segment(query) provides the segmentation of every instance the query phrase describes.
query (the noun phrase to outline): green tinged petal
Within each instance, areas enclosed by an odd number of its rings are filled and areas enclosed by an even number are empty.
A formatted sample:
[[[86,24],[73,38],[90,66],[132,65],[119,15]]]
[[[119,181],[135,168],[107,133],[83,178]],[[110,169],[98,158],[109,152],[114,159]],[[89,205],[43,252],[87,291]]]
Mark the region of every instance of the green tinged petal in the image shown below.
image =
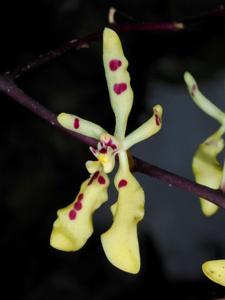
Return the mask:
[[[189,72],[185,72],[184,77],[184,79],[187,85],[189,93],[193,100],[200,109],[210,116],[218,121],[219,123],[224,124],[225,122],[225,113],[222,111],[208,99],[201,93],[194,78],[193,77]]]
[[[58,216],[57,220],[54,222],[51,236],[50,241],[51,246],[59,250],[68,251],[74,251],[78,250],[83,247],[86,242],[93,232],[92,216],[96,209],[97,209],[108,199],[107,189],[109,185],[109,180],[107,175],[103,172],[96,171],[90,178],[83,182],[81,186],[80,191],[75,200],[75,201],[68,206],[62,209],[58,210],[57,214]]]

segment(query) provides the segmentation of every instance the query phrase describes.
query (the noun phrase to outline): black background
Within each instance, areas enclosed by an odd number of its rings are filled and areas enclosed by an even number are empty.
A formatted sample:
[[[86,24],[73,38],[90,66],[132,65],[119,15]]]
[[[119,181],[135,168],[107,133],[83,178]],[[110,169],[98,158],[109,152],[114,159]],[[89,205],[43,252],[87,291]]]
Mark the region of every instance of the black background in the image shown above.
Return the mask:
[[[136,276],[123,273],[109,264],[104,256],[99,239],[99,234],[109,226],[111,220],[97,222],[95,233],[81,251],[70,254],[57,251],[49,247],[49,237],[57,209],[65,206],[72,201],[81,183],[87,176],[83,163],[91,157],[88,147],[53,128],[1,93],[0,98],[1,103],[0,190],[0,207],[1,215],[0,238],[1,260],[0,265],[1,281],[0,285],[2,294],[6,293],[6,298],[37,300],[48,299],[105,299],[142,298],[145,292],[145,299],[214,299],[224,296],[224,289],[203,277],[183,278],[170,277],[164,270],[164,261],[160,255],[160,250],[146,227],[142,227],[140,238],[142,257],[142,271]],[[0,49],[0,71],[4,73],[32,60],[39,55],[66,43],[70,39],[81,37],[107,25],[107,13],[111,5],[141,21],[164,21],[181,20],[216,8],[222,1],[159,1],[155,0],[115,1],[48,0],[32,1],[17,1],[9,0],[1,2],[0,17],[1,38]],[[129,121],[129,131],[139,125],[138,118],[145,110],[146,93],[148,80],[159,80],[175,86],[179,84],[185,70],[189,68],[202,80],[209,80],[217,73],[224,69],[225,59],[224,19],[212,20],[190,24],[185,32],[169,33],[132,32],[120,34],[130,66],[129,70],[132,77],[132,85],[137,101]],[[19,86],[35,99],[57,114],[63,111],[77,114],[101,125],[112,133],[114,118],[110,109],[102,62],[102,41],[91,43],[90,48],[73,51],[25,76],[18,81]],[[170,65],[165,64],[164,57],[175,58],[176,64]],[[221,227],[221,239],[225,236]],[[218,253],[222,259],[224,253]],[[96,219],[102,216],[97,213]],[[187,260],[184,264],[192,263]]]

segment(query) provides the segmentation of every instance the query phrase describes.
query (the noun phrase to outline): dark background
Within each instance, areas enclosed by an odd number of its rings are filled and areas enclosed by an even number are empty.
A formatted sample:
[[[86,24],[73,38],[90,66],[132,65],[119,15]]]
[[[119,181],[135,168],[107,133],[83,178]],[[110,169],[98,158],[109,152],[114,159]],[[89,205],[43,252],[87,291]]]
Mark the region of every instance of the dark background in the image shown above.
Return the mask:
[[[49,238],[56,211],[72,202],[81,183],[87,176],[84,166],[85,161],[93,157],[85,145],[63,134],[35,116],[1,93],[0,195],[1,229],[0,247],[1,251],[0,272],[2,279],[0,285],[2,295],[6,292],[6,298],[37,300],[48,299],[91,299],[95,300],[108,299],[141,298],[144,292],[147,299],[215,299],[225,297],[225,290],[204,277],[201,271],[201,264],[206,260],[225,257],[225,245],[224,232],[225,224],[224,211],[220,210],[216,216],[209,218],[202,217],[196,196],[166,185],[149,177],[137,175],[146,191],[146,217],[140,225],[140,243],[142,266],[140,273],[135,276],[124,273],[114,268],[106,259],[102,250],[99,237],[110,225],[111,219],[109,208],[115,195],[111,192],[110,200],[94,216],[95,232],[83,249],[74,253],[65,253],[52,249],[49,245]],[[187,20],[188,29],[183,32],[168,33],[133,32],[120,34],[126,56],[130,64],[129,68],[135,97],[134,107],[130,119],[128,131],[133,129],[150,116],[152,104],[159,103],[164,107],[163,129],[154,138],[137,146],[133,152],[149,162],[193,180],[191,162],[196,146],[217,129],[218,125],[195,106],[189,96],[183,81],[183,74],[187,69],[194,74],[202,90],[219,106],[224,110],[225,48],[224,19],[211,19],[204,22],[192,23]],[[0,72],[11,70],[72,39],[84,36],[107,25],[107,13],[111,5],[141,21],[165,21],[180,20],[215,9],[222,1],[139,0],[111,1],[57,0],[17,1],[9,0],[1,2],[0,17],[1,38]],[[18,80],[18,84],[30,95],[55,113],[70,112],[97,123],[113,132],[114,117],[110,108],[102,61],[102,41],[97,41],[88,48],[73,51]]]

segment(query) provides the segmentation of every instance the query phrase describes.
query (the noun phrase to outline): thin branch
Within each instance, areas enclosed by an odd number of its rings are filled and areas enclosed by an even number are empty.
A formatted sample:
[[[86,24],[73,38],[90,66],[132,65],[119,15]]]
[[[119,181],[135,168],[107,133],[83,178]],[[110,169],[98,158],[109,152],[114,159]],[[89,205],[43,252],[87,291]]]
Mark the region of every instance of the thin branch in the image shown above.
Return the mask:
[[[54,127],[58,128],[73,137],[83,142],[88,145],[95,147],[96,147],[98,141],[94,139],[66,129],[59,124],[57,120],[57,116],[52,112],[39,103],[35,100],[26,94],[15,84],[13,80],[10,79],[5,76],[0,75],[0,91],[7,95],[12,99],[19,103],[19,104],[23,106],[36,115],[43,119],[49,123]]]
[[[205,198],[224,209],[225,209],[225,194],[220,190],[215,190],[205,186],[196,183],[190,180],[172,173],[150,164],[138,158],[133,157],[134,163],[133,172],[137,171],[142,173],[146,175],[150,175],[151,176],[167,183],[172,186],[176,186],[177,187],[185,190],[194,194],[199,197]]]
[[[186,18],[182,19],[182,23],[183,21],[186,25],[190,23],[193,23],[206,20],[207,19],[209,19],[217,17],[225,17],[225,10],[223,5],[219,5],[216,9],[206,12],[202,13],[201,14]]]
[[[162,22],[156,23],[152,22],[146,23],[139,23],[117,24],[111,24],[112,28],[119,32],[144,31],[156,32],[169,31],[177,31],[182,30],[186,28],[191,24],[197,22],[209,19],[213,17],[225,17],[224,6],[220,5],[219,7],[209,12],[196,16],[182,20],[178,22]],[[52,61],[66,53],[72,50],[78,49],[85,45],[98,40],[102,38],[102,30],[98,30],[82,38],[78,39],[74,39],[69,41],[64,45],[46,53],[40,56],[33,61],[29,63],[19,67],[15,70],[11,72],[7,72],[6,75],[14,79],[18,79],[27,73],[32,71],[45,64]]]
[[[112,24],[111,27],[118,32],[123,32],[140,31],[159,32],[177,31],[185,29],[184,28],[184,24],[181,22],[164,22],[160,23],[138,23],[118,24]]]
[[[18,79],[25,74],[32,71],[45,64],[52,61],[66,53],[72,50],[79,49],[83,46],[95,41],[102,39],[102,30],[97,31],[79,39],[74,39],[69,41],[64,45],[48,52],[43,55],[41,55],[33,61],[23,66],[19,67],[15,70],[11,72],[7,72],[6,75],[14,79]],[[180,30],[184,28],[182,23],[172,22],[165,22],[155,23],[126,24],[112,25],[110,26],[118,32],[144,31],[154,32],[169,31],[176,31]]]
[[[48,63],[56,59],[69,51],[81,48],[92,42],[99,40],[102,36],[102,30],[100,30],[79,39],[74,39],[69,41],[64,45],[48,52],[43,55],[41,55],[37,58],[31,62],[22,66],[19,67],[15,70],[11,72],[7,72],[6,75],[11,78],[16,79],[17,79],[21,77],[27,73],[32,71],[43,65]]]
[[[182,177],[174,174],[162,169],[152,165],[138,158],[134,158],[134,164],[133,171],[138,171],[166,182],[174,186],[181,188],[198,196],[205,198],[214,203],[225,209],[225,195],[220,191],[211,189],[207,187],[200,185]],[[62,127],[57,121],[56,115],[52,112],[27,95],[19,88],[17,86],[14,81],[4,76],[0,76],[0,91],[7,95],[14,100],[29,110],[36,115],[43,119],[49,123],[53,126],[60,129],[67,133],[72,137],[78,139],[86,144],[92,146],[96,148],[97,140],[88,137],[81,134],[78,134]]]

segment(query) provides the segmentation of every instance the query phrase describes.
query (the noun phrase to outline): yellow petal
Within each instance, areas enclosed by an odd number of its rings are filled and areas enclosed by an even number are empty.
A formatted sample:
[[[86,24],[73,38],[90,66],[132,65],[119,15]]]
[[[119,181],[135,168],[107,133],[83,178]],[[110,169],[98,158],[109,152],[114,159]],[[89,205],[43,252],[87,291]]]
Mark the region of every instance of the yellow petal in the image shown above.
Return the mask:
[[[59,250],[68,251],[74,251],[78,250],[83,247],[87,240],[93,232],[92,216],[95,210],[99,208],[108,198],[107,191],[108,186],[109,182],[108,176],[104,173],[99,171],[95,173],[81,185],[80,191],[73,203],[57,212],[58,217],[53,226],[53,230],[51,235],[50,242],[51,246]]]
[[[202,266],[203,273],[211,280],[223,286],[225,286],[225,260],[223,259],[219,260],[214,260],[205,262]]]
[[[222,170],[221,166],[217,160],[217,155],[223,150],[224,146],[224,142],[218,133],[220,128],[216,133],[209,137],[206,141],[199,145],[198,149],[195,154],[193,158],[192,166],[193,172],[195,176],[196,182],[214,189],[219,189],[222,176]],[[207,199],[200,198],[201,207],[202,211],[206,216],[210,216],[214,214],[218,209],[216,205],[206,200]]]
[[[222,111],[213,103],[202,94],[198,88],[197,84],[195,80],[192,75],[189,72],[185,72],[184,77],[184,79],[187,85],[190,95],[197,106],[207,114],[222,124],[224,124],[225,122],[225,113]]]
[[[108,28],[105,28],[103,35],[103,59],[108,88],[110,97],[111,105],[115,115],[116,119],[115,138],[123,139],[125,134],[128,117],[133,104],[133,92],[130,85],[130,78],[129,74],[127,70],[128,62],[124,55],[121,43],[119,38],[115,31]]]
[[[86,168],[90,174],[92,174],[96,172],[97,171],[101,170],[102,168],[101,163],[98,161],[87,161],[85,165],[86,167]]]
[[[97,139],[100,139],[100,137],[105,131],[103,128],[96,124],[81,118],[75,115],[64,113],[62,113],[58,115],[57,119],[61,126],[72,131]]]
[[[152,136],[158,132],[161,128],[162,124],[162,120],[161,122],[163,110],[161,106],[157,105],[153,107],[153,116],[143,124],[131,133],[125,138],[124,147],[125,149],[129,149],[131,147],[135,144],[148,138]]]
[[[144,191],[132,174],[128,171],[124,172],[120,167],[115,179],[115,184],[119,194],[118,201],[112,205],[111,209],[113,216],[113,223],[111,227],[108,231],[101,235],[101,240],[105,254],[111,263],[118,268],[124,271],[135,274],[139,272],[140,268],[140,260],[139,247],[137,233],[137,225],[144,215]]]

